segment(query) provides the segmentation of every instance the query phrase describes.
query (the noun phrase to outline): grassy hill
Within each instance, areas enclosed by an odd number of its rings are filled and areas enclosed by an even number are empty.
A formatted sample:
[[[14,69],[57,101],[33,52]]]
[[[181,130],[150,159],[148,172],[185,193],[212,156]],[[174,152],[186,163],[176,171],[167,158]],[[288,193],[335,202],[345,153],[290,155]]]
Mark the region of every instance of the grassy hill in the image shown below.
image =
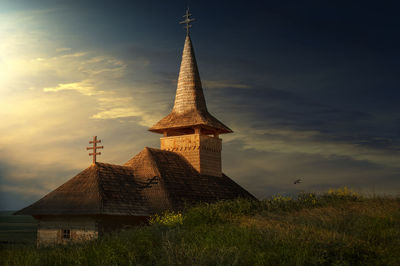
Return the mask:
[[[0,211],[0,245],[16,243],[21,244],[29,244],[34,245],[36,238],[36,233],[37,223],[35,219],[31,216],[14,216],[13,213],[15,211]]]
[[[400,265],[400,198],[380,197],[364,198],[344,188],[321,195],[309,194],[302,194],[295,199],[278,196],[264,201],[256,202],[240,200],[222,202],[190,208],[183,213],[166,213],[152,218],[150,226],[139,227],[123,231],[88,243],[37,249],[33,246],[4,245],[0,251],[1,264],[6,265]]]

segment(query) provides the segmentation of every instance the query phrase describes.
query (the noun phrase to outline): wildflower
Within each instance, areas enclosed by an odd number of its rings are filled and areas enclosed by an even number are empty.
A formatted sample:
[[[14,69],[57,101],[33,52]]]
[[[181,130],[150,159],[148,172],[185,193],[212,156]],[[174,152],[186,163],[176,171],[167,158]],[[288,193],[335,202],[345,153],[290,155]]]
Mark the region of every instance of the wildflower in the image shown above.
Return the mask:
[[[356,192],[350,189],[345,186],[346,187],[335,189],[329,189],[328,194],[328,195],[337,197],[342,198],[347,198],[345,197],[353,198],[357,199],[360,198],[360,195]]]
[[[156,224],[169,226],[173,226],[179,224],[183,224],[183,215],[180,213],[170,212],[172,211],[166,211],[160,215],[156,214],[150,217],[149,222],[151,224]]]

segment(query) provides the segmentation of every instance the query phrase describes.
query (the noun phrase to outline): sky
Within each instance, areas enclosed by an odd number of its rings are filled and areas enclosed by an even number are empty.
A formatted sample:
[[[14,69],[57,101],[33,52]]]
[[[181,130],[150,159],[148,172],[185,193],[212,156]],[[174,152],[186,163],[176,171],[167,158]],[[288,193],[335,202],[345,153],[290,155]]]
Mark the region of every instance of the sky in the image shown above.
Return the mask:
[[[170,112],[173,104],[185,32],[180,22],[188,4],[195,19],[191,32],[191,36],[209,111],[235,132],[223,136],[223,172],[260,199],[278,194],[289,195],[301,192],[320,192],[346,186],[365,194],[400,195],[400,30],[399,3],[394,1],[179,1],[0,0],[0,210],[14,210],[30,205],[92,164],[86,148],[92,136],[97,135],[104,147],[98,161],[122,165],[146,146],[158,148],[160,136],[146,130]],[[292,184],[298,178],[304,181],[300,184]]]

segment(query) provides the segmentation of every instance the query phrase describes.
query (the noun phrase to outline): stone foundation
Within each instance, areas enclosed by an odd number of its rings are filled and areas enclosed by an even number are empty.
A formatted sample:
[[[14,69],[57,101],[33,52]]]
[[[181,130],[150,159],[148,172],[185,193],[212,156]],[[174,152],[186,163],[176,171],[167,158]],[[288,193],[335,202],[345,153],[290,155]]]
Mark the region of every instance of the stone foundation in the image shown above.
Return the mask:
[[[95,219],[88,217],[65,217],[58,216],[54,217],[42,217],[39,219],[37,233],[37,246],[45,246],[59,244],[66,244],[72,242],[77,242],[89,240],[94,239],[98,237],[98,232],[97,225]],[[64,230],[69,230],[69,238],[64,238]]]
[[[84,241],[95,239],[107,233],[109,233],[134,226],[146,224],[148,219],[148,217],[113,215],[80,216],[68,216],[70,215],[60,216],[56,215],[52,216],[34,216],[38,220],[37,237],[37,246],[48,246],[50,245],[74,243]],[[68,237],[65,237],[65,233],[64,230],[68,230]]]

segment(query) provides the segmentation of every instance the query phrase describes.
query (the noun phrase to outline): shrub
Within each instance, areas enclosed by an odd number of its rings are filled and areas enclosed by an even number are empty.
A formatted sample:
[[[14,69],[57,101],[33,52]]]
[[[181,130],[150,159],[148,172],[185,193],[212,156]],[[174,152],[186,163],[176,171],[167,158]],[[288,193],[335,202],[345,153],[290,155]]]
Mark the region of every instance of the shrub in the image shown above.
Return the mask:
[[[183,224],[183,217],[182,213],[170,211],[165,211],[160,215],[156,214],[150,217],[149,222],[152,225],[159,225],[172,226],[179,225]]]
[[[240,217],[246,215],[253,215],[261,211],[262,207],[261,203],[259,201],[240,198],[232,200],[223,200],[212,204],[206,203],[200,204],[197,206],[186,209],[184,213],[183,224],[189,226],[203,224],[222,224],[235,221]]]
[[[351,200],[355,201],[363,199],[362,198],[362,196],[353,190],[346,187],[334,189],[329,189],[327,193],[323,195],[327,198],[343,200]]]

